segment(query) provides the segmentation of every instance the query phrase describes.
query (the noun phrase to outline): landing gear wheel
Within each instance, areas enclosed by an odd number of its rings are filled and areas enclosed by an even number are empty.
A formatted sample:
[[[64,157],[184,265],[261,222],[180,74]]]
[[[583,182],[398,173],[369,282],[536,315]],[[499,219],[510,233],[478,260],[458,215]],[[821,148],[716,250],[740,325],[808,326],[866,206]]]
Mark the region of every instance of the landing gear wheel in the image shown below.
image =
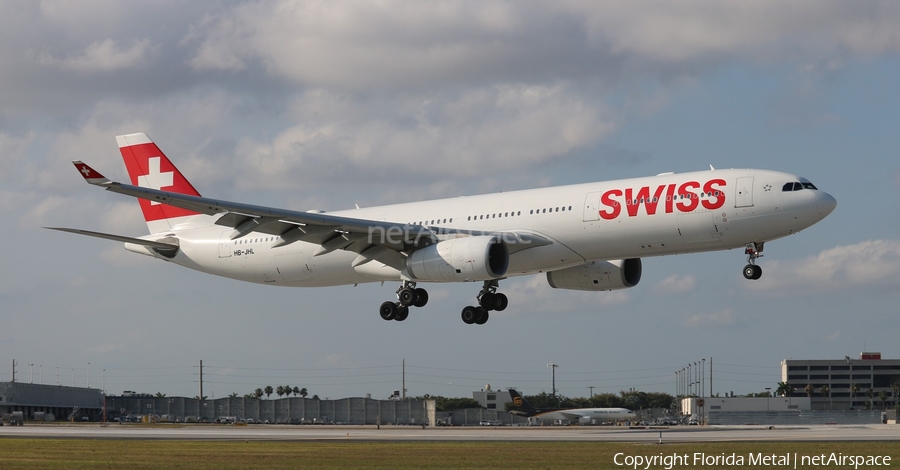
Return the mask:
[[[759,280],[762,274],[762,270],[761,266],[748,264],[744,267],[743,272],[744,277],[749,280]]]
[[[508,299],[506,295],[501,293],[496,294],[497,299],[496,306],[494,310],[498,311],[502,311],[506,309],[508,305]]]
[[[747,264],[743,269],[743,276],[747,279],[749,280],[754,278],[755,272],[756,274],[755,266],[753,265]]]
[[[464,323],[469,324],[474,324],[479,317],[478,308],[471,306],[467,306],[462,310],[461,317]]]
[[[484,293],[479,300],[480,307],[487,311],[496,309],[497,304],[497,298],[496,294],[490,293]]]
[[[390,321],[394,319],[397,313],[397,304],[393,302],[387,301],[382,303],[379,309],[379,313],[382,319]]]
[[[475,319],[475,324],[479,325],[483,325],[484,324],[488,321],[489,317],[489,312],[482,308],[478,308],[480,314],[476,320]]]
[[[426,290],[421,288],[416,288],[415,291],[416,299],[414,303],[414,306],[419,308],[424,307],[427,303],[429,298]]]
[[[401,307],[398,307],[393,319],[396,321],[404,321],[409,315],[409,307],[403,306],[399,306]]]
[[[417,301],[416,289],[409,287],[404,287],[399,290],[398,294],[398,299],[401,305],[405,306],[414,305]]]

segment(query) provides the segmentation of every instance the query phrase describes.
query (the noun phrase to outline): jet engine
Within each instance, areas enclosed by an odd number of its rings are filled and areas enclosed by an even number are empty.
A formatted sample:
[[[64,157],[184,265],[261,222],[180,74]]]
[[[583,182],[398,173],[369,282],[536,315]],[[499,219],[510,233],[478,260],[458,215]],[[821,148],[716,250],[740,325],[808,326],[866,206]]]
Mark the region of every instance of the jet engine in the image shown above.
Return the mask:
[[[604,291],[621,289],[633,287],[639,283],[642,272],[642,264],[640,258],[605,261],[594,261],[581,265],[547,273],[547,280],[551,287],[561,289],[592,291]]]
[[[508,248],[498,236],[473,236],[442,241],[436,244],[414,251],[406,261],[406,267],[409,274],[414,280],[440,282],[473,281],[497,279],[505,275],[509,265],[509,255]]]

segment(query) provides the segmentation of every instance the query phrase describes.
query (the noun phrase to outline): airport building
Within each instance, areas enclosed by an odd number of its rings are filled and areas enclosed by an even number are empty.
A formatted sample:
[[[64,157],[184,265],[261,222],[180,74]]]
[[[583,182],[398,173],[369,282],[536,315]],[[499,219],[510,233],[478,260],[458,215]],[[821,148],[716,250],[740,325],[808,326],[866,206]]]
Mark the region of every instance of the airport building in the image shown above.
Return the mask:
[[[862,352],[858,359],[848,357],[836,360],[798,360],[790,359],[781,361],[782,381],[788,383],[793,389],[793,397],[810,397],[812,410],[834,410],[869,409],[878,410],[894,408],[898,405],[898,391],[895,387],[900,388],[900,359],[882,359],[880,352]]]
[[[0,382],[0,414],[6,415],[15,412],[23,412],[26,419],[33,420],[37,416],[47,420],[65,420],[72,416],[77,419],[86,418],[93,421],[99,420],[102,413],[103,398],[100,389],[15,382]]]
[[[484,409],[491,410],[505,411],[505,404],[512,401],[509,391],[497,390],[492,390],[490,385],[487,385],[482,391],[473,391],[473,399],[478,402]]]

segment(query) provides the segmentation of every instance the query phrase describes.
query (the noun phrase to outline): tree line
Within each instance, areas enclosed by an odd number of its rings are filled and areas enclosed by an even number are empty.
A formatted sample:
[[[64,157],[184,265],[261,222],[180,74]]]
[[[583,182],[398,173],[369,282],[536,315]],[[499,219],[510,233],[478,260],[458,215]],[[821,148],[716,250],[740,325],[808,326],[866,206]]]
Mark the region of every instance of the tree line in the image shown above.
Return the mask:
[[[260,399],[264,394],[268,400],[273,393],[278,395],[279,398],[285,396],[289,397],[292,393],[295,397],[299,394],[302,398],[306,398],[308,394],[308,390],[305,388],[286,386],[278,386],[274,388],[270,385],[268,385],[262,388],[258,388],[251,392],[244,395],[244,398],[253,398]],[[312,399],[319,399],[318,395],[314,395]],[[236,397],[238,393],[234,393],[230,396]]]

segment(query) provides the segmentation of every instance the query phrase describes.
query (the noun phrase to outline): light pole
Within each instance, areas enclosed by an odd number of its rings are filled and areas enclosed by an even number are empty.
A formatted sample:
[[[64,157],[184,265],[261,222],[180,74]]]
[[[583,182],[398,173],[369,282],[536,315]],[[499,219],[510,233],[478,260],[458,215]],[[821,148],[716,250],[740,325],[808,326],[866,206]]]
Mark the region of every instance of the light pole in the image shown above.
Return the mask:
[[[766,396],[767,400],[767,412],[771,411],[770,410],[769,403],[770,403],[769,401],[771,394],[769,391],[771,390],[771,387],[766,387],[765,389],[767,392]]]
[[[558,366],[558,365],[554,363],[550,363],[546,366],[552,369],[552,395],[555,399],[556,398],[555,377],[555,370]]]

